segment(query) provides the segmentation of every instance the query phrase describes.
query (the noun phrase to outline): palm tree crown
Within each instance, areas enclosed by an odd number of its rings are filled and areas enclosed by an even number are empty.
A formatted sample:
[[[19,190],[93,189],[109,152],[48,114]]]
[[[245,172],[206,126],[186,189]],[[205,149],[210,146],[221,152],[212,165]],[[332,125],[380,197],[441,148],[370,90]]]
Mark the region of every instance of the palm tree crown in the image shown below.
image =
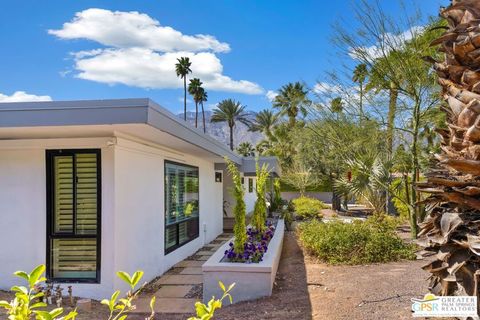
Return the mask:
[[[193,71],[190,69],[191,63],[188,57],[177,58],[178,63],[177,61],[176,66],[175,64],[176,75],[184,80],[184,119],[186,122],[186,110],[187,112],[186,103],[186,95],[187,91],[186,84],[186,76]]]
[[[226,99],[221,101],[213,111],[213,114],[211,118],[211,122],[227,122],[230,129],[230,149],[233,150],[233,129],[236,123],[236,122],[240,122],[250,127],[249,113],[245,111],[246,107],[241,105],[241,103],[236,101],[232,99]]]
[[[279,94],[275,98],[272,105],[280,110],[280,115],[284,116],[284,115],[288,116],[290,124],[293,127],[296,123],[296,117],[300,114],[306,117],[307,111],[307,107],[312,103],[308,98],[308,91],[303,84],[299,82],[289,83],[283,86],[279,91]]]
[[[271,110],[266,109],[259,112],[255,115],[254,123],[249,127],[250,131],[255,132],[262,132],[267,138],[272,139],[272,131],[275,126],[278,122],[279,118],[278,115]]]
[[[200,91],[204,89],[202,89],[201,88],[202,83],[199,78],[194,78],[190,80],[190,81],[188,89],[189,94],[193,97],[195,104],[196,109],[195,120],[195,127],[198,127],[198,104],[201,100],[200,95],[201,95]]]
[[[255,156],[255,149],[251,143],[249,142],[243,142],[239,144],[236,150],[239,154],[245,157],[251,157]]]

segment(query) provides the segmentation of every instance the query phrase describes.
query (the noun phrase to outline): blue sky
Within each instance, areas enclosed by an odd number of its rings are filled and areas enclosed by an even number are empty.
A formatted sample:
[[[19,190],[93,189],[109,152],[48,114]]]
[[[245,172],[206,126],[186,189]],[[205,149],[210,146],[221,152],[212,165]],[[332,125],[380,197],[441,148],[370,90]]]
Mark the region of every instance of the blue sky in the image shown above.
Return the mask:
[[[3,1],[0,13],[0,38],[2,42],[0,53],[0,99],[15,100],[11,96],[19,90],[37,96],[47,96],[55,100],[126,98],[133,97],[149,97],[176,113],[183,109],[181,83],[170,70],[168,62],[180,53],[188,53],[196,63],[192,67],[206,84],[209,95],[209,107],[224,98],[234,98],[245,104],[252,110],[258,110],[271,106],[265,93],[276,90],[289,81],[304,81],[311,86],[324,77],[325,72],[337,67],[331,43],[332,24],[340,18],[352,21],[351,0],[321,1],[278,1],[273,0],[241,1],[196,0],[184,1],[132,1],[72,1],[58,0]],[[446,5],[447,0],[416,0],[425,15],[436,15],[441,4]],[[380,0],[386,12],[393,14],[398,12],[398,1]],[[31,97],[17,94],[18,99],[39,98]],[[199,33],[210,37],[197,37]],[[77,13],[77,20],[72,23]]]

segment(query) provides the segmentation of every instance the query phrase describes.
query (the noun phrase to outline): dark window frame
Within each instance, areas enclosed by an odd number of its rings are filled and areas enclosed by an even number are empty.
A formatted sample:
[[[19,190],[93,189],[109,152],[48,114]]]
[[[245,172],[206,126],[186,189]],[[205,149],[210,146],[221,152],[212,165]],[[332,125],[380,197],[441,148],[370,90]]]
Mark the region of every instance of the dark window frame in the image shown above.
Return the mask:
[[[199,238],[200,234],[200,172],[199,167],[169,160],[165,160],[164,163],[164,255],[166,255],[185,245],[194,240]],[[167,226],[167,204],[166,206],[168,196],[167,191],[166,185],[167,173],[167,165],[170,164],[190,168],[198,170],[198,178],[199,182],[198,191],[199,196],[198,205],[198,216],[190,219],[173,223]],[[184,242],[180,243],[180,239],[179,224],[188,221],[193,221],[196,220],[198,232],[196,236]],[[166,248],[167,238],[167,228],[175,225],[176,231],[176,245]]]
[[[101,149],[48,149],[46,152],[46,201],[47,224],[46,237],[46,277],[49,282],[66,283],[88,283],[97,284],[101,282],[101,237],[102,225],[101,221],[102,201],[102,183]],[[97,230],[96,235],[88,234],[75,234],[75,223],[72,233],[59,232],[55,233],[54,224],[54,204],[55,188],[53,180],[54,168],[54,156],[72,156],[74,160],[73,167],[75,177],[75,154],[81,154],[83,153],[95,153],[97,157]],[[51,247],[54,239],[96,239],[96,278],[57,278],[53,277],[51,258]],[[73,217],[76,218],[75,183],[74,185],[73,198],[74,208]]]
[[[254,189],[254,182],[253,178],[248,178],[248,191],[249,193],[253,193]]]

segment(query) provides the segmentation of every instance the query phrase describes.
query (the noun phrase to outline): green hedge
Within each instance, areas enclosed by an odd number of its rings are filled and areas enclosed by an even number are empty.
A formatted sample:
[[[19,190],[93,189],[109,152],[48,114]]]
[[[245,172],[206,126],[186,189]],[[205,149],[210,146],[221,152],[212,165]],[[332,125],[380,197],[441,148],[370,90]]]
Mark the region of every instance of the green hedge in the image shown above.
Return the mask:
[[[383,221],[379,221],[374,218],[370,218],[365,222],[356,220],[351,223],[344,223],[339,220],[326,223],[316,220],[308,221],[300,224],[298,230],[299,239],[308,253],[317,257],[323,261],[332,264],[359,264],[395,261],[403,259],[415,259],[415,246],[404,242],[395,232],[396,222],[388,217]]]
[[[308,219],[320,217],[321,218],[320,214],[320,210],[328,208],[322,201],[312,198],[306,197],[298,197],[300,198],[293,199],[292,202],[294,208],[294,212],[300,217],[304,219]]]

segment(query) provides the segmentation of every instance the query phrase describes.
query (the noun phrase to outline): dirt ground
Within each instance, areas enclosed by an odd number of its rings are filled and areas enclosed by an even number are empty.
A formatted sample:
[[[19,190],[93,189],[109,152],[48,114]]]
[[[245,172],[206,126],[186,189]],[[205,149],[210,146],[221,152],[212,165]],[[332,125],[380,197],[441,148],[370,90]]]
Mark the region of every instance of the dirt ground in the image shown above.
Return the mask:
[[[385,264],[354,266],[329,266],[315,261],[311,258],[304,256],[293,233],[286,232],[281,261],[277,275],[274,291],[271,297],[249,302],[240,303],[223,308],[216,313],[215,319],[360,319],[411,319],[410,300],[413,296],[420,298],[427,292],[427,284],[425,280],[428,274],[420,268],[427,261],[407,261]],[[106,306],[96,305],[95,310],[89,313],[83,313],[78,319],[82,320],[91,319],[107,319]],[[162,315],[156,315],[156,319],[187,319],[189,315]],[[144,319],[144,317],[137,316],[128,318],[134,320]],[[5,298],[5,294],[0,293],[0,300]],[[0,320],[6,318],[0,312]]]

